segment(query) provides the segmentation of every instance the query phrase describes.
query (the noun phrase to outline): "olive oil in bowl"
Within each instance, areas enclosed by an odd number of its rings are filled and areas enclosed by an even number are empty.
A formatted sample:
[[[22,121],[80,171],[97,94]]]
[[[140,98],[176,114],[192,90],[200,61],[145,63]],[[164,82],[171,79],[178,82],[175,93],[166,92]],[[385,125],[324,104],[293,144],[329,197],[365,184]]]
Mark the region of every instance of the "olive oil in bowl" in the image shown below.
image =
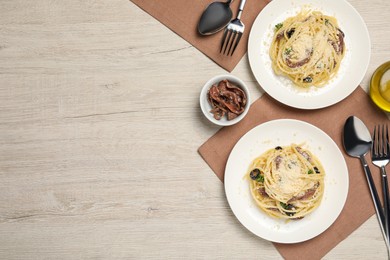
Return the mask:
[[[377,68],[373,75],[371,79],[370,86],[370,96],[374,103],[380,108],[385,111],[390,112],[390,60]]]

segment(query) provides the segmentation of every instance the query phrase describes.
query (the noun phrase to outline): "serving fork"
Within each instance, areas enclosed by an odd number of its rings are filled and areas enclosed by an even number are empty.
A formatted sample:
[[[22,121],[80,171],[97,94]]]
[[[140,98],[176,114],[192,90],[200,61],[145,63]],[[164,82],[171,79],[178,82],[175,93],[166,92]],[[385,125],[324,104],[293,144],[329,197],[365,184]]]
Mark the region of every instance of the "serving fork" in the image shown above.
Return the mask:
[[[246,1],[247,0],[241,0],[240,5],[238,11],[237,17],[230,22],[225,29],[223,36],[220,51],[220,53],[232,56],[244,32],[245,26],[242,22],[241,19],[242,12],[244,8]]]
[[[383,202],[384,206],[385,224],[385,232],[388,239],[390,235],[390,219],[389,221],[390,215],[390,205],[388,185],[387,175],[385,167],[390,161],[390,150],[388,130],[388,126],[383,125],[381,126],[379,125],[374,127],[374,130],[372,138],[373,142],[372,143],[371,155],[373,164],[380,168],[382,180]]]

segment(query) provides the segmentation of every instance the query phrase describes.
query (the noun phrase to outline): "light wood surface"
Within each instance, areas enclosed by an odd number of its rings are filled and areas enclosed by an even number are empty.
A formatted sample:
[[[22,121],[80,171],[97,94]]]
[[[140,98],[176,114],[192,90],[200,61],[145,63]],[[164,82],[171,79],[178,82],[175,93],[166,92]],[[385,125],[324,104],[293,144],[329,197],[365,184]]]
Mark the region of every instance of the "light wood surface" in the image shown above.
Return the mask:
[[[271,243],[253,235],[238,222],[227,204],[223,186],[197,152],[198,147],[219,129],[208,122],[201,113],[198,102],[201,87],[212,76],[226,72],[188,43],[130,2],[125,0],[70,0],[66,1],[50,0],[31,1],[13,0],[0,0],[0,259],[281,259]],[[350,0],[351,4],[359,11],[367,24],[371,36],[372,48],[371,62],[361,85],[367,91],[369,79],[376,67],[390,59],[390,0]],[[387,255],[377,221],[375,215],[327,255],[325,259],[385,259]],[[263,92],[252,76],[246,55],[232,73],[247,82],[254,100]]]

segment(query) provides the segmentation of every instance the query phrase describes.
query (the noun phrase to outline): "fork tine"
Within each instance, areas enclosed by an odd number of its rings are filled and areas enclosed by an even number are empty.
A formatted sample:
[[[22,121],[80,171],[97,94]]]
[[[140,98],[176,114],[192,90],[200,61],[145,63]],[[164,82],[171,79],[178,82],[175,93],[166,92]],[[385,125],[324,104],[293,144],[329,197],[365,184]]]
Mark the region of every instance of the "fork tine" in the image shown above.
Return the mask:
[[[387,146],[388,140],[387,136],[388,134],[387,129],[387,125],[384,124],[383,127],[383,138],[384,154],[387,155],[388,151]]]
[[[381,133],[381,137],[380,148],[381,146],[380,155],[381,157],[385,156],[386,151],[385,150],[386,146],[385,145],[385,136],[384,125],[382,125]]]
[[[388,126],[386,123],[386,154],[389,158],[390,154],[390,148],[389,141],[388,130]]]
[[[372,141],[371,152],[371,156],[373,157],[377,155],[377,148],[376,133],[376,126],[375,124],[372,138],[373,143]]]
[[[229,55],[230,52],[233,45],[234,45],[237,35],[237,31],[233,31],[232,34],[233,37],[232,38],[230,42],[228,51],[227,51],[226,55]]]
[[[226,40],[227,38],[228,31],[227,27],[224,31],[223,38],[222,36],[222,41],[220,51],[221,54]]]
[[[232,56],[236,48],[237,47],[242,35],[242,32],[240,32],[239,31],[238,36],[236,40],[235,44],[231,53]]]
[[[232,35],[232,31],[228,29],[224,39],[224,45],[222,46],[223,48],[223,50],[221,50],[223,54],[225,54],[228,44],[229,46],[230,39]]]
[[[226,54],[226,51],[228,47],[231,43],[231,38],[233,34],[233,31],[231,30],[229,30],[229,33],[227,37],[227,40],[223,53]]]
[[[376,152],[377,156],[380,156],[380,150],[381,152],[380,147],[380,125],[376,125],[377,130],[376,135],[377,135],[376,138]]]
[[[383,155],[383,133],[381,127],[381,125],[378,125],[378,134],[377,132],[378,138],[378,153],[380,157]]]

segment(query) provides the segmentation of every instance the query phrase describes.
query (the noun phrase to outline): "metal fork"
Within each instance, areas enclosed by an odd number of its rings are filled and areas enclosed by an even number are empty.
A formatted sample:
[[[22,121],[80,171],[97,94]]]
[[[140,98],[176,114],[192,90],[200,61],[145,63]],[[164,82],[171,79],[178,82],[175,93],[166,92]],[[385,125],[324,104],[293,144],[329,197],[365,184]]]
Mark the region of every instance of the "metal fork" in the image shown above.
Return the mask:
[[[388,130],[388,126],[382,125],[382,127],[379,125],[374,127],[372,147],[371,151],[371,155],[373,164],[380,168],[382,180],[383,202],[384,206],[385,224],[385,231],[389,242],[390,230],[390,214],[389,209],[390,211],[390,205],[388,184],[387,175],[385,167],[390,161],[390,150]]]
[[[234,52],[241,38],[245,28],[245,26],[240,19],[243,10],[246,2],[246,0],[241,0],[240,5],[238,11],[237,17],[231,21],[225,29],[223,36],[222,41],[220,52],[226,55],[233,55]]]

